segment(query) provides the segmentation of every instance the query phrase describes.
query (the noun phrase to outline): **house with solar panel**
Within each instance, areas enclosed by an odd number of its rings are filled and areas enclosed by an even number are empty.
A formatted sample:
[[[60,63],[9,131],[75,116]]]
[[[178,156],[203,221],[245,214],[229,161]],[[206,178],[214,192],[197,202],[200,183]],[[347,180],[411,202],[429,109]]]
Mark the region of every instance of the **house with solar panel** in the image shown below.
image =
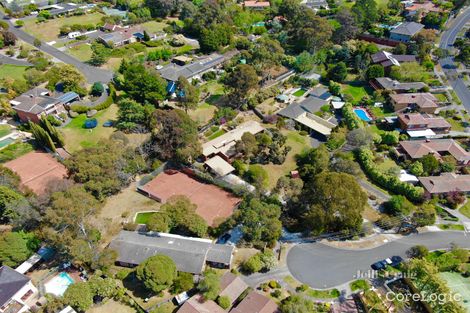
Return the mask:
[[[41,118],[52,115],[60,119],[59,115],[62,113],[67,113],[65,106],[79,99],[79,95],[74,92],[67,92],[62,94],[56,95],[48,89],[40,87],[36,87],[9,101],[11,105],[16,112],[21,122],[33,121],[32,122],[38,123]]]

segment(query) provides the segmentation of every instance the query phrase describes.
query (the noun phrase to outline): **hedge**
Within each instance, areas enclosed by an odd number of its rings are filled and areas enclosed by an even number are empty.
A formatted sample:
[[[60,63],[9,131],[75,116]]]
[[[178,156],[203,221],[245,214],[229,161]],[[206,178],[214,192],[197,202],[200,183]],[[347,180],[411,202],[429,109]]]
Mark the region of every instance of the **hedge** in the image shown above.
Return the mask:
[[[385,173],[378,169],[374,161],[374,156],[371,150],[366,148],[362,148],[357,151],[357,159],[361,165],[364,171],[371,180],[380,186],[386,189],[391,191],[396,194],[403,195],[411,201],[416,202],[420,202],[423,200],[424,190],[422,187],[418,187],[408,183],[400,181],[398,177],[391,175]]]
[[[93,109],[99,111],[107,108],[112,104],[113,104],[116,93],[116,92],[115,88],[113,84],[109,84],[109,95],[106,100],[99,104],[93,107],[86,106],[82,105],[73,105],[69,108],[73,111],[79,113],[79,114],[88,112],[88,111]]]
[[[351,103],[347,103],[343,106],[342,110],[342,114],[348,128],[349,129],[351,130],[364,127],[364,125],[362,121],[354,112]]]

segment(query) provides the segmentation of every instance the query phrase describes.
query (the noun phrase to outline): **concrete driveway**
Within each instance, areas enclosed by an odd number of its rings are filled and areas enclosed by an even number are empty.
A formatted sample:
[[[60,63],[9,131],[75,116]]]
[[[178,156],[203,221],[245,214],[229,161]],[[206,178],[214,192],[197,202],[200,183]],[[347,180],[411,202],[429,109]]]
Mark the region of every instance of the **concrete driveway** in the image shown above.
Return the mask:
[[[464,232],[452,231],[441,231],[437,232],[427,232],[409,236],[383,245],[379,247],[365,250],[350,250],[334,248],[320,243],[304,243],[291,248],[287,256],[287,265],[290,272],[296,279],[317,289],[323,289],[332,288],[356,279],[359,273],[370,274],[371,269],[370,265],[375,262],[396,255],[406,257],[406,251],[411,247],[419,244],[427,246],[431,250],[449,248],[450,244],[454,243],[461,247],[470,248],[470,237],[466,236]]]

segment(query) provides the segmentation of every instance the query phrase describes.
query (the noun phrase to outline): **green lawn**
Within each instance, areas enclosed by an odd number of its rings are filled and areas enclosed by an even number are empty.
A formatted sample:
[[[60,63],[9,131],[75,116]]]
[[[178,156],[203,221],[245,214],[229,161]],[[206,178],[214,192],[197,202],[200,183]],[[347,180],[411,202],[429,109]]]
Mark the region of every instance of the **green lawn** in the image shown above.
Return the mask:
[[[68,49],[68,53],[77,59],[83,62],[90,60],[92,54],[92,50],[90,45],[86,44],[82,44],[70,48]]]
[[[36,23],[36,19],[29,19],[25,20],[25,24],[23,28],[24,31],[44,41],[48,42],[57,40],[60,32],[60,27],[65,25],[80,24],[95,24],[99,23],[104,15],[100,13],[91,13],[87,14],[78,16],[62,17],[52,19],[42,23]]]
[[[452,118],[447,118],[446,121],[450,123],[453,131],[461,131],[461,132],[465,131],[465,127],[463,125],[462,121],[455,120]]]
[[[371,94],[372,94],[373,91],[371,87],[364,83],[359,81],[353,81],[348,83],[342,84],[341,88],[341,92],[346,95],[347,94],[351,96],[353,100],[353,104],[358,104],[364,96]]]
[[[460,213],[461,213],[468,217],[469,219],[470,217],[470,200],[466,200],[468,201],[459,209]]]
[[[322,290],[309,289],[306,293],[308,296],[319,299],[329,299],[338,298],[340,295],[340,293],[338,289]]]
[[[135,223],[140,224],[146,224],[151,216],[157,213],[158,212],[141,212],[136,214]]]
[[[166,26],[167,28],[168,24],[160,22],[152,21],[151,21],[141,24],[142,28],[148,32],[150,34],[156,33],[162,31]]]
[[[2,64],[4,65],[0,65],[0,79],[8,78],[12,78],[16,80],[23,80],[24,82],[24,77],[23,75],[26,70],[29,67],[25,66],[21,66],[8,64]]]
[[[447,102],[448,100],[446,96],[444,95],[446,94],[433,94],[438,100],[440,102]]]
[[[274,188],[279,178],[283,176],[287,175],[293,170],[297,168],[295,156],[300,153],[304,150],[310,148],[309,137],[300,135],[298,131],[291,131],[283,130],[282,133],[287,137],[286,146],[290,146],[292,148],[287,155],[284,163],[280,165],[270,164],[260,165],[268,172],[269,178],[268,188],[270,189]]]
[[[17,158],[31,151],[33,151],[33,147],[30,143],[26,143],[18,142],[19,143],[15,143],[11,144],[4,148],[0,150],[0,163],[4,163]]]
[[[385,172],[389,170],[390,168],[397,167],[397,165],[392,159],[388,158],[386,159],[384,159],[384,161],[380,163],[377,163],[377,167],[383,172]]]
[[[370,288],[370,284],[365,280],[364,279],[360,279],[350,283],[350,287],[352,291],[363,290],[367,290]]]
[[[1,138],[11,133],[11,127],[8,125],[0,125],[0,138]]]
[[[465,229],[463,225],[459,224],[438,224],[438,227],[443,230],[449,230],[464,231]]]
[[[303,96],[306,92],[306,90],[304,89],[298,89],[297,91],[292,94],[297,97]]]
[[[192,110],[188,111],[188,115],[196,122],[200,125],[204,125],[208,123],[212,118],[217,108],[215,106],[208,103],[202,103],[194,110]]]
[[[226,133],[226,131],[222,129],[220,129],[216,131],[211,134],[212,135],[207,136],[208,141],[209,140],[212,140]]]
[[[118,109],[116,105],[112,105],[112,106],[97,113],[94,117],[98,122],[98,126],[93,129],[86,129],[83,127],[84,123],[87,118],[85,114],[82,114],[75,118],[67,125],[61,129],[64,135],[67,150],[73,152],[88,147],[94,146],[99,140],[108,138],[116,130],[112,127],[102,127],[103,123],[109,120],[114,120],[117,116],[117,111]]]

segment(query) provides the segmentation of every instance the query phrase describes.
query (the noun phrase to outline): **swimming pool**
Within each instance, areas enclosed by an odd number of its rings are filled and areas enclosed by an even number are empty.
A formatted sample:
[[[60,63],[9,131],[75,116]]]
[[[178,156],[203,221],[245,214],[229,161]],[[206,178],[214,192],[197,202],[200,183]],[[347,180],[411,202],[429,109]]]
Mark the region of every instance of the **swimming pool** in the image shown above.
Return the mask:
[[[6,138],[2,140],[0,140],[0,149],[9,145],[15,141],[13,138],[9,137],[7,138]]]
[[[362,120],[368,122],[372,120],[372,119],[368,113],[367,112],[367,111],[361,108],[355,108],[354,111],[357,116]]]
[[[265,22],[261,21],[261,22],[254,23],[253,26],[256,27],[261,27],[265,26]]]
[[[74,283],[74,280],[65,272],[61,272],[46,283],[44,285],[46,293],[48,293],[52,294],[56,296],[62,296],[70,285]]]

